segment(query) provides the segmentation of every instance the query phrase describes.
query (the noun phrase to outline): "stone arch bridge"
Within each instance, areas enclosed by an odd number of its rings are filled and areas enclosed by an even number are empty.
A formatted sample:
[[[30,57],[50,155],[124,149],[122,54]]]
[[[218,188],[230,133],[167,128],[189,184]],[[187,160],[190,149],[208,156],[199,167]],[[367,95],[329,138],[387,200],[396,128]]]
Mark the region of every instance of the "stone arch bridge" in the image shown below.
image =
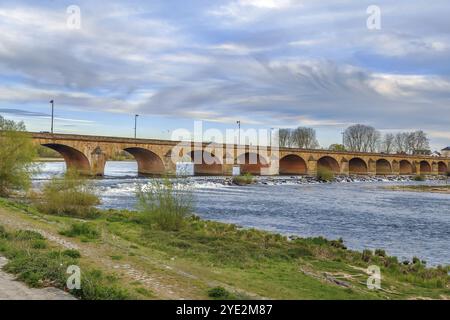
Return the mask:
[[[152,175],[171,174],[175,173],[177,161],[194,161],[194,173],[200,175],[231,175],[233,166],[239,165],[242,173],[246,173],[270,175],[316,175],[318,168],[325,168],[332,171],[336,174],[349,175],[353,174],[364,175],[435,175],[444,174],[450,170],[450,157],[435,157],[419,155],[343,152],[324,150],[313,150],[285,148],[261,150],[253,146],[220,145],[214,146],[204,144],[184,143],[184,147],[179,148],[179,142],[173,141],[149,139],[137,139],[82,135],[39,133],[31,133],[34,143],[48,147],[58,152],[63,156],[68,168],[74,168],[85,174],[102,176],[104,172],[106,161],[123,150],[129,153],[137,160],[139,174]]]

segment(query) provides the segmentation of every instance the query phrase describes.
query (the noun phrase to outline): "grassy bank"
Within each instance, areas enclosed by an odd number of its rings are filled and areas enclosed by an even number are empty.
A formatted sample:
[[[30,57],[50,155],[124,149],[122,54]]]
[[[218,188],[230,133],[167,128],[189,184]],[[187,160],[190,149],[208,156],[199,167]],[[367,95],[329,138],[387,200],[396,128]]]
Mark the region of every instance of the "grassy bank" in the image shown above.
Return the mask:
[[[56,257],[64,266],[70,263],[80,264],[87,274],[101,274],[100,287],[123,289],[117,298],[206,299],[226,298],[231,299],[251,298],[298,299],[391,299],[450,298],[448,267],[428,268],[418,259],[408,262],[399,262],[396,258],[386,256],[383,250],[358,252],[346,249],[342,241],[331,241],[321,238],[299,239],[289,240],[281,235],[255,230],[245,230],[233,225],[201,220],[195,217],[188,217],[180,230],[167,232],[143,222],[138,213],[125,211],[100,211],[95,219],[86,220],[43,214],[30,205],[0,199],[0,224],[6,227],[8,236],[0,241],[2,254],[7,256],[15,267],[7,267],[9,271],[15,273],[29,284],[51,284],[62,285],[61,272],[47,272],[48,263],[31,263],[34,257]],[[377,265],[381,268],[382,280],[382,290],[369,290],[366,285],[368,275],[365,271],[369,265]],[[26,229],[39,230],[52,241],[40,239],[21,240],[16,235]],[[75,245],[81,257],[65,256],[61,243]],[[28,265],[36,266],[31,282],[27,276],[21,276]],[[84,296],[78,293],[80,297],[90,298],[103,296]],[[44,241],[46,245],[36,244],[35,241]]]

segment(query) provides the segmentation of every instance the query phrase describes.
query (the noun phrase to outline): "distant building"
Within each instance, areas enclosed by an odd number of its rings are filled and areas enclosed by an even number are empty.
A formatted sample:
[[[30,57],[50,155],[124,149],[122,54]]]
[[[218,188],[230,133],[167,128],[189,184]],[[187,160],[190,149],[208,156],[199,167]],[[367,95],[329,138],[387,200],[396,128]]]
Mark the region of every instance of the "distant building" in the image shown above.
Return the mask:
[[[442,156],[449,157],[450,157],[450,147],[447,147],[441,150],[441,152]]]

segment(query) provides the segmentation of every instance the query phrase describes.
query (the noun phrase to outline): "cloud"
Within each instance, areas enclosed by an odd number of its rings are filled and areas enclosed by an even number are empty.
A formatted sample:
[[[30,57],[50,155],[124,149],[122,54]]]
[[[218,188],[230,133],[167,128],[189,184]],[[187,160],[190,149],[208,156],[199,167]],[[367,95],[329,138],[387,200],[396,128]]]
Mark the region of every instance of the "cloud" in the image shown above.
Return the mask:
[[[61,108],[68,107],[82,111],[160,115],[170,118],[201,119],[231,124],[238,119],[255,125],[282,126],[308,125],[318,127],[336,128],[359,122],[370,124],[383,129],[419,128],[435,132],[447,132],[449,126],[450,96],[450,22],[445,13],[445,5],[437,3],[431,7],[425,0],[393,2],[382,0],[378,4],[382,10],[382,30],[368,31],[366,25],[368,1],[330,1],[326,3],[310,0],[232,0],[207,3],[196,1],[185,5],[162,1],[124,3],[112,1],[106,8],[96,1],[81,1],[82,30],[67,30],[65,8],[54,3],[43,5],[28,1],[6,1],[0,5],[0,109],[18,105],[20,115],[32,117],[34,106],[55,98]],[[446,139],[446,135],[434,135],[438,139]]]

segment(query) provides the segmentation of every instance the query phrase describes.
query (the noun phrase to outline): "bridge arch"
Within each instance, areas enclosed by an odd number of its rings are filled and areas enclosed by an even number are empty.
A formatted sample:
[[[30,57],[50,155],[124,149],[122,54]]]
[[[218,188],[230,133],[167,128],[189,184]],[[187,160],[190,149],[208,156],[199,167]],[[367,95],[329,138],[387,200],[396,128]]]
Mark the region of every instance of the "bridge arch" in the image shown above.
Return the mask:
[[[413,167],[411,163],[407,160],[401,160],[399,163],[399,171],[400,175],[409,175],[413,174]]]
[[[147,149],[136,147],[130,147],[122,149],[134,156],[138,164],[138,173],[144,175],[159,175],[164,174],[165,170],[164,164],[160,157],[155,153]]]
[[[430,162],[425,161],[421,161],[420,164],[420,174],[424,174],[423,173],[427,174],[431,174],[432,170],[432,168],[430,164],[428,163]]]
[[[91,170],[90,162],[84,153],[72,147],[62,144],[51,143],[47,144],[41,144],[44,146],[54,150],[61,154],[65,161],[67,169],[72,170],[76,170],[83,174],[90,174]]]
[[[293,154],[289,154],[281,158],[279,164],[279,174],[282,175],[297,175],[306,174],[307,172],[307,165],[305,161],[302,157]]]
[[[448,166],[444,163],[446,162],[440,161],[438,163],[438,173],[441,174],[446,174],[448,171]]]
[[[196,150],[191,152],[189,156],[194,164],[194,175],[222,175],[223,171],[222,161],[218,157],[211,153],[206,151]]]
[[[340,172],[340,168],[339,164],[335,158],[328,156],[323,156],[325,157],[321,157],[317,162],[317,169],[324,169],[329,170],[336,174],[339,174]]]
[[[261,173],[261,168],[264,168],[268,166],[268,161],[262,156],[257,153],[251,152],[247,152],[237,157],[237,162],[240,166],[241,175],[242,174],[244,174],[249,173],[255,175],[260,175]]]
[[[349,173],[352,174],[367,174],[368,172],[368,168],[367,163],[362,159],[357,157],[355,158],[350,159],[349,164]]]
[[[392,174],[392,167],[389,161],[385,159],[378,159],[376,162],[376,174],[379,175],[385,175]]]

